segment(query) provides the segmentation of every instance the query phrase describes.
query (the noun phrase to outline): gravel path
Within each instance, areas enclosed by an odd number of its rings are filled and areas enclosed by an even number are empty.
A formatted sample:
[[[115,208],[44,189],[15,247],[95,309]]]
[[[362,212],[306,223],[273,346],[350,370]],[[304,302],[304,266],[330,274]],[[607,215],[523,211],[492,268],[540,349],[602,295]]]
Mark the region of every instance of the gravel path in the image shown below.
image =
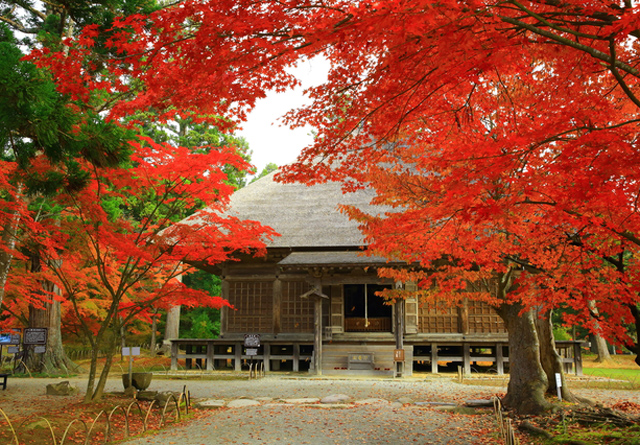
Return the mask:
[[[427,402],[443,402],[456,403],[472,398],[489,397],[495,392],[495,388],[480,388],[454,384],[450,379],[408,380],[326,379],[269,377],[256,380],[211,381],[188,381],[187,386],[194,398],[236,400],[240,397],[260,401],[260,405],[214,411],[208,416],[162,432],[156,435],[126,442],[127,445],[154,444],[158,445],[261,444],[309,444],[313,445],[344,444],[399,444],[410,443],[444,445],[462,445],[479,443],[476,436],[483,428],[493,428],[491,415],[473,416],[453,414]],[[319,399],[337,394],[348,396],[352,403],[295,405],[307,398]],[[150,389],[168,388],[176,383],[157,380]]]
[[[435,376],[397,380],[356,378],[340,379],[305,377],[293,378],[280,375],[251,380],[220,380],[168,378],[156,377],[148,390],[181,392],[186,385],[194,401],[216,400],[226,405],[252,401],[257,405],[215,410],[185,424],[170,427],[158,434],[124,442],[128,445],[291,444],[340,444],[344,445],[365,444],[400,444],[411,443],[441,445],[456,445],[497,443],[492,437],[496,427],[491,415],[462,415],[443,410],[439,403],[451,403],[458,404],[470,399],[489,399],[492,395],[503,393],[504,389],[495,387],[459,385],[448,377]],[[26,401],[36,396],[45,403],[48,396],[43,396],[45,385],[62,379],[10,379],[6,391],[0,391],[0,405],[10,415],[19,414]],[[638,402],[638,392],[602,390],[579,390],[578,394],[608,404],[626,400]],[[350,398],[347,403],[302,403],[306,397],[319,399],[339,393]],[[108,380],[106,392],[122,391],[122,382],[115,378]],[[86,378],[68,379],[84,393]]]

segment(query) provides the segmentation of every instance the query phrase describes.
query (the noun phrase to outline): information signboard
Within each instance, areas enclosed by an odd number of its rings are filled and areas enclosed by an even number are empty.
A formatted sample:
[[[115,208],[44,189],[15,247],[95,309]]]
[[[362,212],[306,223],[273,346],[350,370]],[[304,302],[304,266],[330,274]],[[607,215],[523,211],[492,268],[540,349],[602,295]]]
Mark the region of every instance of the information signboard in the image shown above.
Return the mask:
[[[48,329],[46,328],[25,328],[24,331],[23,345],[46,345],[47,341]]]

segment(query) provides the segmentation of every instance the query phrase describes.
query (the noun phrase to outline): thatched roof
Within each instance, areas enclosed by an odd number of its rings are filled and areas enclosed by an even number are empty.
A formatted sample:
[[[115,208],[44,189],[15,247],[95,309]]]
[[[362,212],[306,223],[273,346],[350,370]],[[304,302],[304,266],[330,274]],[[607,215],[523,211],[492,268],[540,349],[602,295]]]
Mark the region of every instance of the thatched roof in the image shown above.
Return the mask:
[[[367,212],[377,212],[370,202],[374,195],[374,190],[363,190],[353,193],[343,194],[339,183],[332,182],[310,186],[298,183],[286,184],[274,182],[274,172],[239,190],[233,194],[228,214],[244,219],[254,220],[271,227],[281,235],[268,243],[267,247],[301,248],[312,247],[358,247],[363,245],[363,237],[356,222],[350,220],[337,209],[339,205],[354,205]]]

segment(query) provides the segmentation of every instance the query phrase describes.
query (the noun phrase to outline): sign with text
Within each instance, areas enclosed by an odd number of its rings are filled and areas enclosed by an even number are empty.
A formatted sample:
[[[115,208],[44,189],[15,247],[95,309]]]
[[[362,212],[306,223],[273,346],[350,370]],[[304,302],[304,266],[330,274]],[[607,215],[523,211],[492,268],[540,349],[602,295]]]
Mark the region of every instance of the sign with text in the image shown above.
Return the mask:
[[[405,360],[405,350],[403,349],[395,349],[394,352],[394,362],[404,362]]]
[[[11,333],[4,333],[0,334],[0,344],[5,345],[19,345],[20,343],[20,333],[18,332],[13,332]]]
[[[139,347],[123,347],[122,350],[122,356],[139,356],[141,351]]]
[[[47,341],[48,332],[48,328],[25,328],[24,331],[23,345],[46,345]]]
[[[246,355],[249,356],[257,356],[258,354],[258,349],[256,348],[247,348],[246,351]]]

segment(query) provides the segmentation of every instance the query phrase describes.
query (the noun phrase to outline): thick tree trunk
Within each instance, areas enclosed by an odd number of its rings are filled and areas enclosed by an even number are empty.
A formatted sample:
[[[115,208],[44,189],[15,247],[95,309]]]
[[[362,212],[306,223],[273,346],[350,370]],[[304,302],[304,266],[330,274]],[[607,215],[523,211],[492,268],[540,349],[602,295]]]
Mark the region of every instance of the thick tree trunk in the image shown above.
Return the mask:
[[[597,334],[593,334],[593,339],[597,353],[596,362],[601,363],[608,362],[612,360],[608,347],[606,340],[601,336]]]
[[[169,340],[179,338],[180,314],[181,310],[181,306],[173,306],[168,310],[166,320],[165,332],[162,349],[165,354],[170,353],[171,344]]]
[[[563,401],[566,401],[574,403],[585,402],[586,400],[576,397],[570,390],[565,379],[564,369],[561,356],[559,355],[555,346],[555,340],[553,336],[553,328],[552,324],[551,311],[540,313],[533,310],[533,314],[535,321],[535,326],[540,344],[540,352],[541,364],[546,374],[548,383],[547,394],[553,396],[557,396],[557,389],[556,374],[561,375],[561,393]]]
[[[600,363],[611,361],[611,356],[609,352],[607,343],[605,339],[601,336],[596,332],[592,334],[593,338],[592,350],[595,348],[598,355],[596,361]],[[589,306],[591,310],[597,318],[598,314],[598,310],[596,304],[593,300],[589,302]],[[596,317],[595,321],[595,326],[596,330],[600,327]]]
[[[537,415],[549,410],[552,406],[545,398],[548,381],[546,374],[541,364],[540,355],[540,344],[536,330],[534,316],[530,310],[521,315],[522,305],[516,303],[512,304],[503,304],[495,309],[504,322],[509,334],[509,362],[510,376],[507,393],[503,401],[505,407],[519,414],[530,414]]]
[[[42,303],[42,308],[38,308],[32,305],[29,306],[29,327],[34,328],[47,328],[47,342],[44,353],[34,353],[32,349],[28,354],[26,365],[31,372],[64,373],[69,373],[69,371],[78,367],[67,357],[62,344],[61,325],[61,309],[60,302],[56,301],[47,301],[50,297],[44,297]],[[42,285],[44,291],[59,294],[59,289],[50,282],[44,282]],[[41,270],[39,256],[36,254],[31,257],[32,265],[32,271],[37,272]]]

